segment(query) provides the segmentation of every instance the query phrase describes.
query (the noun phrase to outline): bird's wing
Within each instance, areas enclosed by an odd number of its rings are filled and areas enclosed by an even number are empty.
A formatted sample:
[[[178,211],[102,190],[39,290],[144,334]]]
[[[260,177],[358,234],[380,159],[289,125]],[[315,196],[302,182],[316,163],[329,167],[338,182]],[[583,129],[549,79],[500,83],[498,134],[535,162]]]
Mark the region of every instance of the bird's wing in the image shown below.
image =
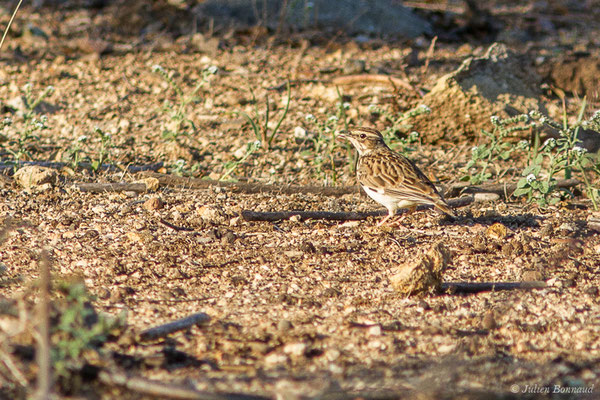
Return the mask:
[[[357,178],[360,184],[383,193],[393,195],[418,202],[436,203],[443,199],[429,179],[424,175],[414,163],[405,157],[399,154],[391,152],[362,156],[357,169]]]

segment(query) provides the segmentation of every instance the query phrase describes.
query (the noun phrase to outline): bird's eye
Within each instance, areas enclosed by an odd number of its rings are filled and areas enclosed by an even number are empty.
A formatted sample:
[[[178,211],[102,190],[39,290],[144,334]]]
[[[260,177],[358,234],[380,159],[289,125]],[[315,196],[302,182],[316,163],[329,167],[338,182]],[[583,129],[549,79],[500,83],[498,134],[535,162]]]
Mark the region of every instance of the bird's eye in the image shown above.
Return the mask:
[[[360,135],[360,137],[361,139],[365,139],[366,137],[366,133],[365,135],[364,133]]]

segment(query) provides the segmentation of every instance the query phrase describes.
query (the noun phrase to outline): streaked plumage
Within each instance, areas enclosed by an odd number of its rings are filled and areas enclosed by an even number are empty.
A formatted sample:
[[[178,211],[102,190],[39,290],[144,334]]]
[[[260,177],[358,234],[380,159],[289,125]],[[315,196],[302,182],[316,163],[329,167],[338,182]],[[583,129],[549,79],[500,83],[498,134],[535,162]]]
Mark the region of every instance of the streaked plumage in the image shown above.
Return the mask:
[[[380,132],[371,128],[361,127],[339,133],[338,137],[348,139],[357,150],[359,154],[356,168],[357,180],[369,196],[387,208],[389,213],[380,223],[380,225],[395,215],[398,208],[408,208],[413,210],[418,204],[430,204],[443,212],[452,216],[455,215],[442,196],[431,182],[412,161],[400,154],[394,152],[386,145]]]

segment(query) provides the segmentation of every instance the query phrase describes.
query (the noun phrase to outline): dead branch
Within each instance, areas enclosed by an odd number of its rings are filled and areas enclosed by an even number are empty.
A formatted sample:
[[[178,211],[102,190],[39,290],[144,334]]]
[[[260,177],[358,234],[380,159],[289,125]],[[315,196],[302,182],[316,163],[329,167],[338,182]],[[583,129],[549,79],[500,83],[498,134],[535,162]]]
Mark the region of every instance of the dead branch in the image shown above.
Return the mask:
[[[509,197],[517,188],[517,183],[487,184],[475,186],[471,186],[465,182],[464,182],[454,184],[447,189],[446,196],[449,197],[454,197],[464,193],[472,194],[477,193],[495,193],[502,196],[506,193]],[[578,185],[582,182],[576,179],[568,179],[564,180],[559,180],[556,184],[558,188],[570,188]]]
[[[9,172],[15,168],[15,165],[18,168],[26,166],[37,166],[60,170],[60,169],[73,166],[69,163],[59,162],[35,161],[21,161],[17,163],[6,161],[0,161],[0,173],[5,171]],[[127,171],[131,173],[135,173],[145,171],[156,171],[164,166],[162,162],[145,165],[127,165],[123,166],[110,164],[103,164],[97,169],[104,171]],[[89,170],[93,170],[91,163],[82,162],[77,165],[77,168]]]
[[[140,333],[140,340],[154,340],[158,338],[166,336],[171,333],[189,328],[195,325],[198,325],[206,323],[210,320],[210,316],[200,311],[199,313],[193,314],[187,317],[180,319],[145,330]]]
[[[83,192],[99,193],[110,192],[124,192],[129,191],[131,192],[142,193],[147,191],[147,187],[145,183],[136,183],[121,182],[117,183],[77,183],[72,185],[77,188]]]
[[[442,292],[459,293],[478,293],[487,291],[526,290],[548,288],[546,282],[542,281],[528,281],[524,282],[450,282],[442,283]]]
[[[337,77],[332,80],[333,85],[349,85],[371,83],[385,84],[402,87],[408,90],[412,91],[416,91],[414,87],[410,83],[405,80],[387,75],[379,74],[360,74],[356,75],[352,75]]]
[[[212,187],[217,187],[226,188],[235,193],[244,193],[248,194],[265,193],[292,194],[300,193],[309,194],[317,194],[327,196],[342,196],[347,194],[358,193],[360,189],[358,186],[342,187],[307,186],[285,185],[272,185],[256,183],[226,182],[185,177],[157,173],[148,171],[138,174],[144,177],[153,177],[159,179],[159,185],[184,189],[206,189]]]
[[[387,214],[387,210],[381,210],[363,213],[359,212],[339,212],[317,211],[291,211],[269,212],[257,212],[249,210],[243,210],[241,214],[245,221],[267,221],[271,222],[289,219],[293,216],[297,216],[302,220],[314,219],[323,220],[348,221],[351,220],[363,220],[369,217],[379,217]],[[473,197],[468,196],[457,199],[451,199],[447,202],[454,208],[465,206],[473,202]],[[417,207],[417,210],[425,210],[433,207],[429,205],[422,205]],[[408,211],[406,210],[399,210],[398,215]]]
[[[102,383],[108,386],[119,386],[135,392],[159,398],[164,398],[188,400],[268,400],[268,398],[261,396],[232,393],[211,393],[197,390],[180,385],[165,383],[133,376],[129,376],[125,373],[101,371],[98,378]]]

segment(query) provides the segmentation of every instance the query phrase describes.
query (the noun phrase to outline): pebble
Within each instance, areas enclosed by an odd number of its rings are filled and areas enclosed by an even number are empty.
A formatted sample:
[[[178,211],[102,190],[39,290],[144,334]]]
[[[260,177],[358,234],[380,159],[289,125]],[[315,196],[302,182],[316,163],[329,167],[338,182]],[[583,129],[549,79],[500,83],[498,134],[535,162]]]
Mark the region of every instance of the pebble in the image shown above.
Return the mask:
[[[482,320],[482,327],[487,330],[492,330],[497,329],[498,325],[494,316],[494,312],[492,310],[488,310],[490,311],[487,311]]]
[[[227,231],[221,238],[221,243],[224,244],[230,244],[234,243],[237,237],[236,236],[233,232],[229,231]]]
[[[293,327],[293,324],[288,320],[280,320],[277,325],[277,329],[282,332],[286,332],[290,331]]]
[[[144,202],[143,207],[145,209],[149,211],[161,209],[164,207],[164,203],[162,199],[159,197],[152,197],[150,198]]]
[[[283,348],[283,352],[292,356],[298,357],[304,355],[306,350],[308,346],[306,343],[298,342],[296,343],[292,343],[286,344]]]
[[[478,193],[474,194],[474,202],[488,202],[486,201],[494,202],[500,199],[500,195],[499,195],[495,193]]]

